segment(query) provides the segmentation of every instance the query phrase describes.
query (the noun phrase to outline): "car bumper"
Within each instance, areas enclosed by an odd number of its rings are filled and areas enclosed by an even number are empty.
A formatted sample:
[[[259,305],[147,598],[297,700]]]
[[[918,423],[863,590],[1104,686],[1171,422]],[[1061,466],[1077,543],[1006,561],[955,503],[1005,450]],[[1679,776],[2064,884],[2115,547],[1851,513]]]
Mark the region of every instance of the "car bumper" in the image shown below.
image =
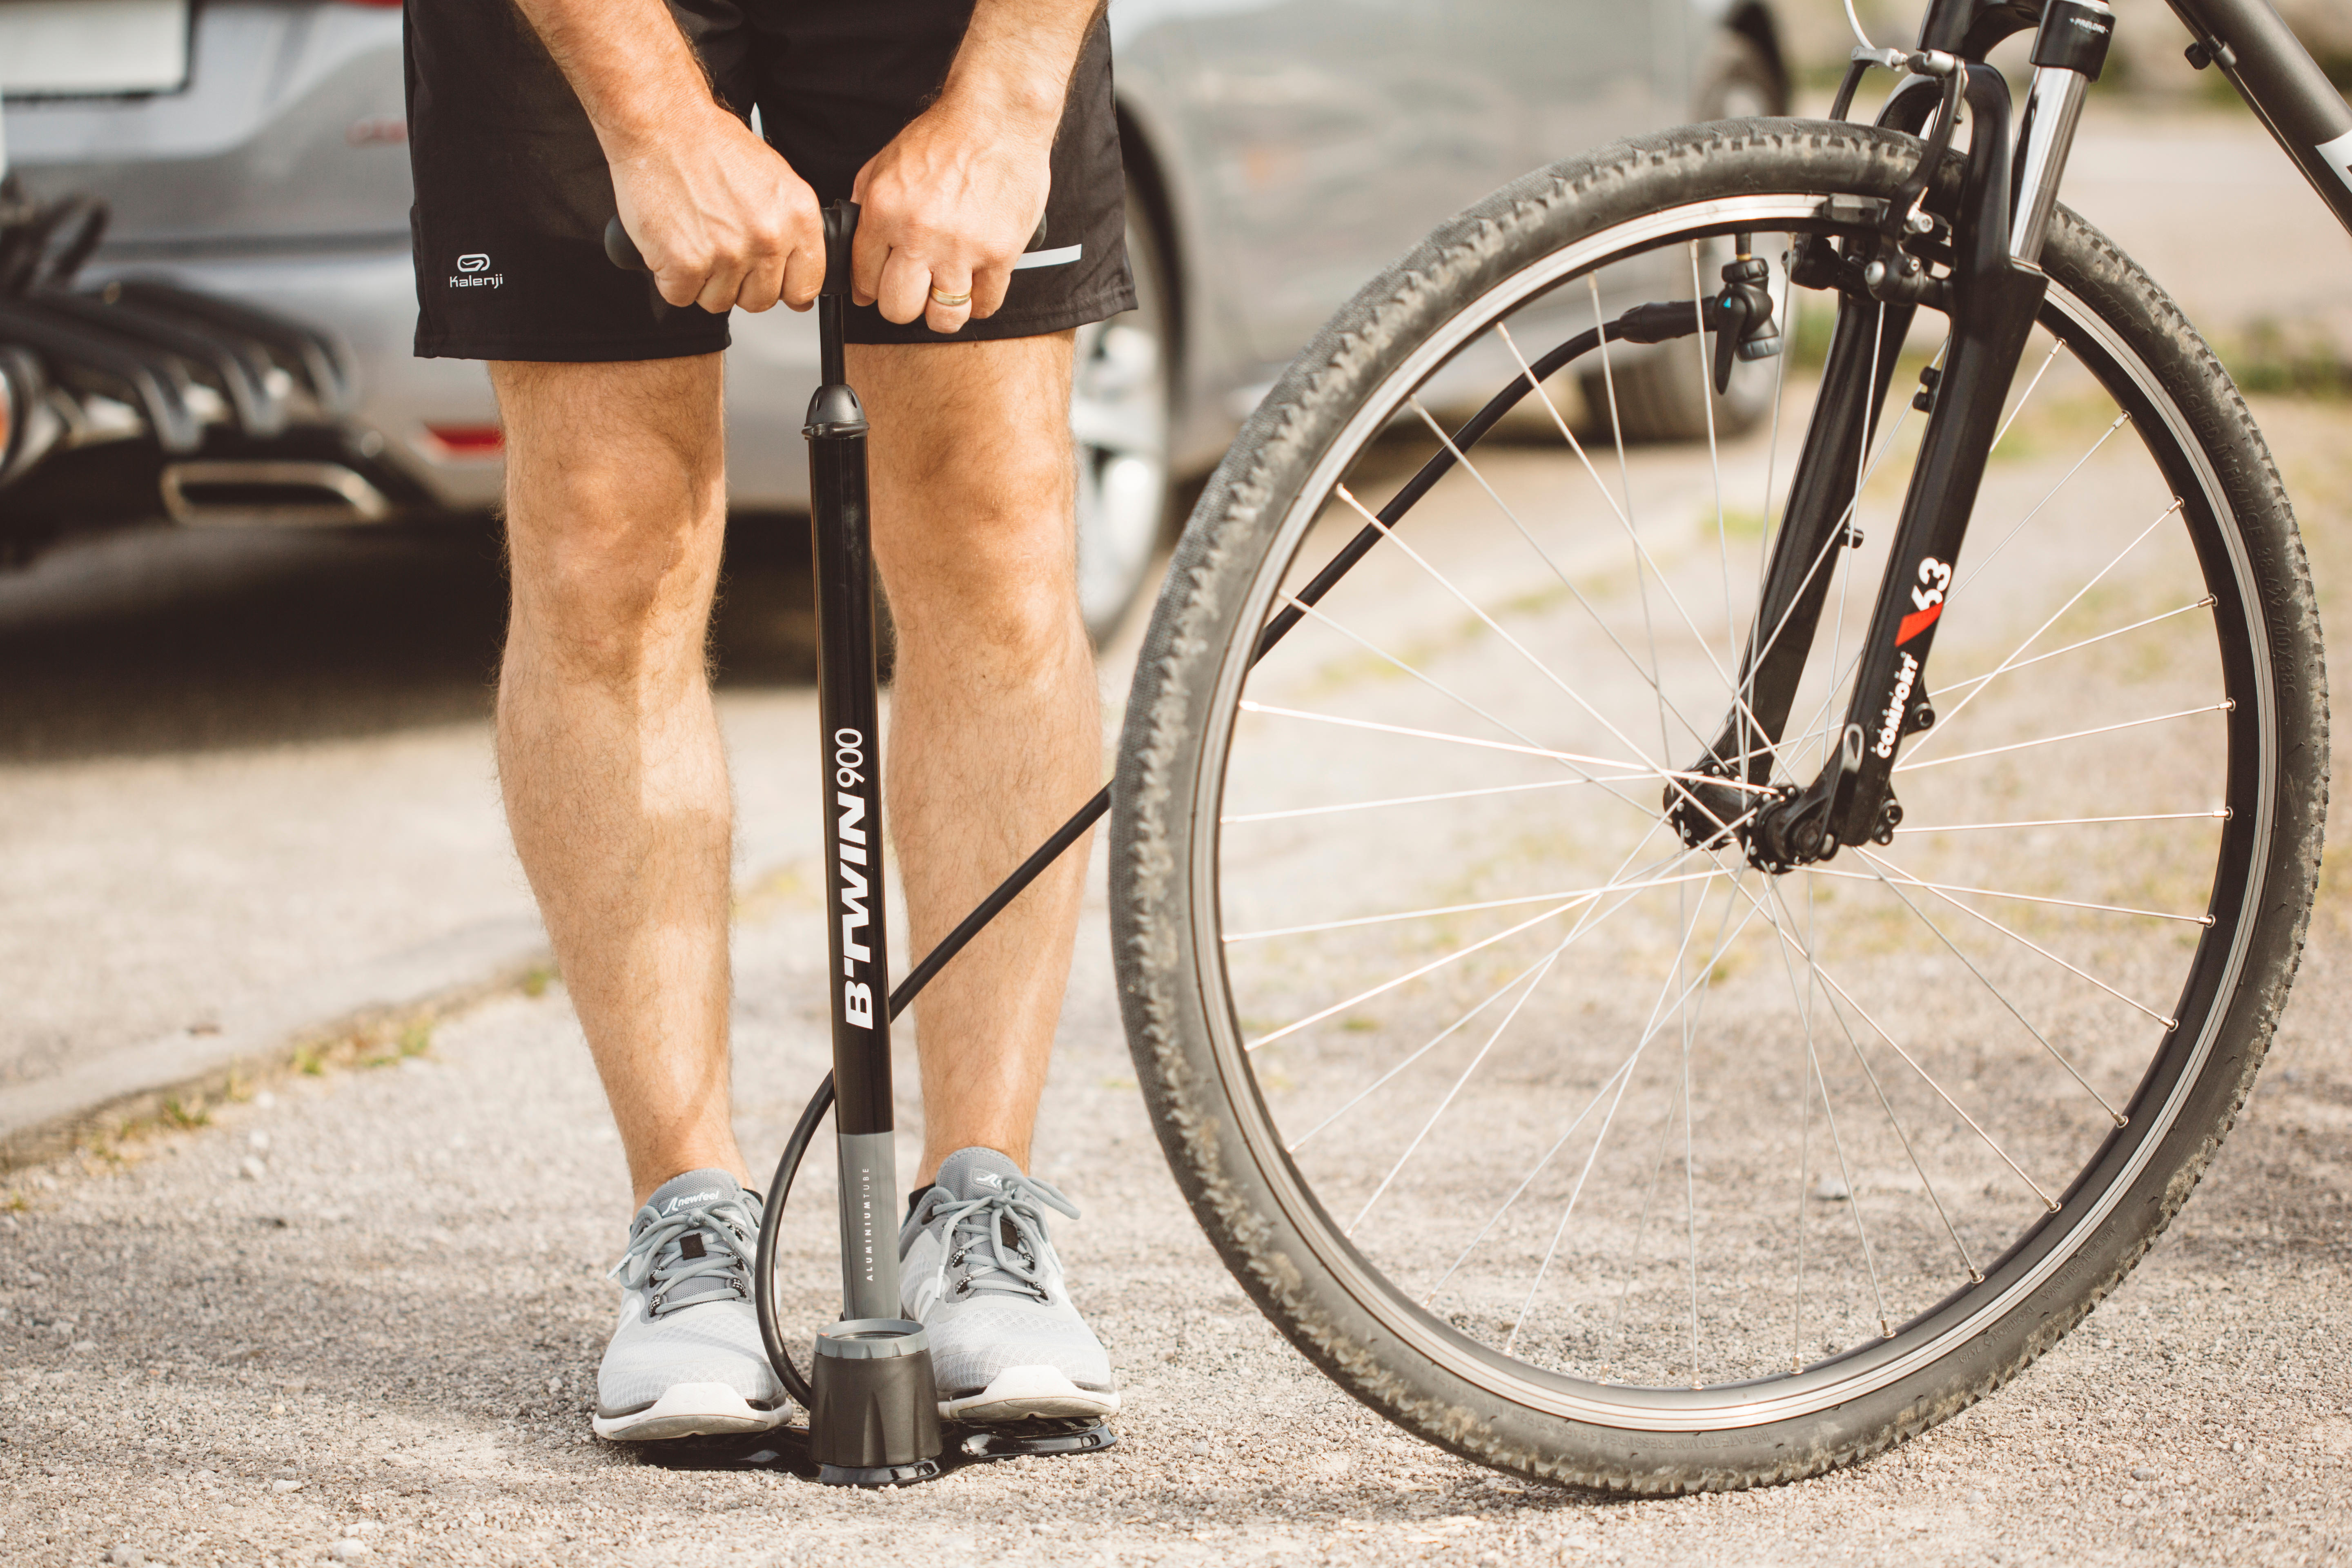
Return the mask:
[[[488,510],[501,499],[504,464],[499,451],[462,436],[497,427],[498,411],[483,365],[474,361],[416,358],[412,351],[415,312],[411,255],[404,246],[331,255],[182,258],[104,257],[86,272],[87,282],[135,274],[152,276],[294,317],[340,337],[352,350],[359,391],[352,423],[368,455],[411,479],[439,506],[451,510]],[[819,374],[814,318],[780,310],[734,316],[726,385],[731,503],[745,509],[801,509],[807,501],[806,458],[798,432]]]

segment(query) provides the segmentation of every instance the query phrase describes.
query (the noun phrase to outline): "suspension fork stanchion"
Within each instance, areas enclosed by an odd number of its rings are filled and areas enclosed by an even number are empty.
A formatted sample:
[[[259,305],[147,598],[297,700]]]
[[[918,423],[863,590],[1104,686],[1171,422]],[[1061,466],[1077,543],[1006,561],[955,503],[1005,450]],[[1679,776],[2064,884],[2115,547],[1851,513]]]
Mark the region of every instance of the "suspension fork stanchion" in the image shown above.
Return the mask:
[[[895,1163],[884,888],[875,606],[871,574],[866,416],[845,378],[844,334],[856,205],[836,201],[825,209],[826,268],[818,307],[823,382],[812,399],[804,429],[810,455],[813,558],[818,626],[822,796],[825,803],[827,944],[842,1253],[843,1321],[819,1332],[813,1375],[812,1447],[823,1481],[886,1486],[935,1476],[941,1440],[929,1354],[920,1325],[901,1319],[898,1241],[900,1197]]]

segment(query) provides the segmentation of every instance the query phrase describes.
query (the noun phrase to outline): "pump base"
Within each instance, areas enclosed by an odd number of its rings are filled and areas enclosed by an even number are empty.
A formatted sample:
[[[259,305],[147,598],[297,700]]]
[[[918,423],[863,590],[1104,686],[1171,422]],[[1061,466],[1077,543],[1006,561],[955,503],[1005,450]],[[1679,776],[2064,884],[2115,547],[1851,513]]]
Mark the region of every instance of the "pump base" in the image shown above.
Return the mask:
[[[818,1465],[816,1479],[819,1484],[872,1489],[914,1484],[935,1479],[944,1473],[939,1460],[927,1458],[908,1465],[869,1467],[846,1467],[826,1464]]]
[[[631,1446],[631,1455],[641,1462],[677,1470],[761,1470],[788,1473],[807,1480],[872,1487],[908,1485],[954,1473],[968,1466],[1024,1457],[1068,1457],[1102,1452],[1117,1445],[1117,1436],[1100,1422],[1040,1420],[989,1428],[945,1426],[943,1449],[926,1473],[834,1481],[826,1470],[854,1475],[856,1469],[820,1465],[813,1454],[807,1427],[783,1426],[761,1433],[693,1437]],[[877,1468],[884,1470],[921,1470],[923,1466]]]

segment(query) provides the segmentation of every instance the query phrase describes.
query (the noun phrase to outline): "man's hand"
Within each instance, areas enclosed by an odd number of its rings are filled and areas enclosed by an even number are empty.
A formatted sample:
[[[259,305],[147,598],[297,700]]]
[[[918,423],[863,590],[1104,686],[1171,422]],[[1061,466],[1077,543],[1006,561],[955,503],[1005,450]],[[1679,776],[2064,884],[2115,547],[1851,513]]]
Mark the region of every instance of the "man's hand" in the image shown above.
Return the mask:
[[[782,300],[796,310],[806,310],[820,288],[824,264],[821,215],[814,193],[778,155],[714,100],[700,65],[662,0],[520,0],[520,6],[581,100],[610,165],[620,218],[670,304],[698,303],[715,314],[737,305],[758,312]]]
[[[887,321],[903,323],[921,318],[932,331],[947,334],[993,313],[1004,298],[1013,266],[1043,216],[1050,186],[1050,157],[1072,70],[1100,0],[979,0],[940,98],[861,169],[853,192],[862,209],[853,253],[853,299],[877,305]]]
[[[1049,156],[1058,114],[1040,131],[1012,114],[978,111],[942,100],[914,121],[860,172],[854,191],[862,210],[853,254],[853,293],[857,304],[877,304],[887,321],[906,323],[921,317],[934,331],[948,333],[993,313],[1005,297],[1012,268],[1045,211],[1049,187]],[[936,296],[969,295],[967,303],[943,304]]]
[[[819,290],[825,265],[822,218],[815,195],[776,153],[726,110],[712,103],[688,125],[668,127],[643,138],[614,138],[607,146],[619,216],[655,276],[661,296],[674,305],[695,303],[715,314],[736,305],[755,312],[782,301],[796,310],[806,310]]]

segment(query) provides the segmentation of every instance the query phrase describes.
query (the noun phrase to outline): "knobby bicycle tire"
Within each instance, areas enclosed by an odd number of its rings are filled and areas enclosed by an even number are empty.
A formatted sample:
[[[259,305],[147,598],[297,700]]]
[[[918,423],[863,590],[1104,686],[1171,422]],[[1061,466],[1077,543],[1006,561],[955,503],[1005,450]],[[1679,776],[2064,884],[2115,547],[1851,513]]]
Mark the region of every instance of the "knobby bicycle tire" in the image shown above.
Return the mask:
[[[1371,403],[1449,363],[1453,329],[1565,254],[1615,255],[1612,238],[1748,199],[1886,198],[1913,173],[1919,142],[1865,126],[1754,120],[1685,129],[1620,144],[1533,173],[1467,210],[1366,288],[1321,331],[1250,420],[1193,511],[1155,612],[1128,710],[1114,804],[1112,917],[1122,1008],[1139,1075],[1178,1184],[1237,1280],[1298,1349],[1355,1397],[1412,1432],[1472,1460],[1532,1478],[1633,1493],[1668,1493],[1794,1479],[1865,1457],[1942,1421],[2012,1378],[2116,1287],[2185,1200],[2242,1105],[2293,979],[2315,883],[2326,792],[2326,712],[2319,628],[2304,552],[2273,466],[2241,398],[2183,315],[2137,267],[2080,218],[2061,210],[2043,262],[2064,305],[2044,318],[2090,359],[2115,363],[2124,412],[2150,428],[2149,455],[2173,486],[2212,597],[2231,784],[2206,933],[2183,968],[2182,1000],[2129,1103],[2132,1115],[2085,1162],[2053,1208],[1960,1287],[1847,1353],[1700,1395],[1662,1387],[1618,1388],[1525,1367],[1418,1309],[1357,1248],[1275,1135],[1221,971],[1215,784],[1232,740],[1232,710],[1286,562],[1333,479],[1397,410]],[[1960,174],[1957,157],[1941,173],[1928,205],[1948,212]]]

